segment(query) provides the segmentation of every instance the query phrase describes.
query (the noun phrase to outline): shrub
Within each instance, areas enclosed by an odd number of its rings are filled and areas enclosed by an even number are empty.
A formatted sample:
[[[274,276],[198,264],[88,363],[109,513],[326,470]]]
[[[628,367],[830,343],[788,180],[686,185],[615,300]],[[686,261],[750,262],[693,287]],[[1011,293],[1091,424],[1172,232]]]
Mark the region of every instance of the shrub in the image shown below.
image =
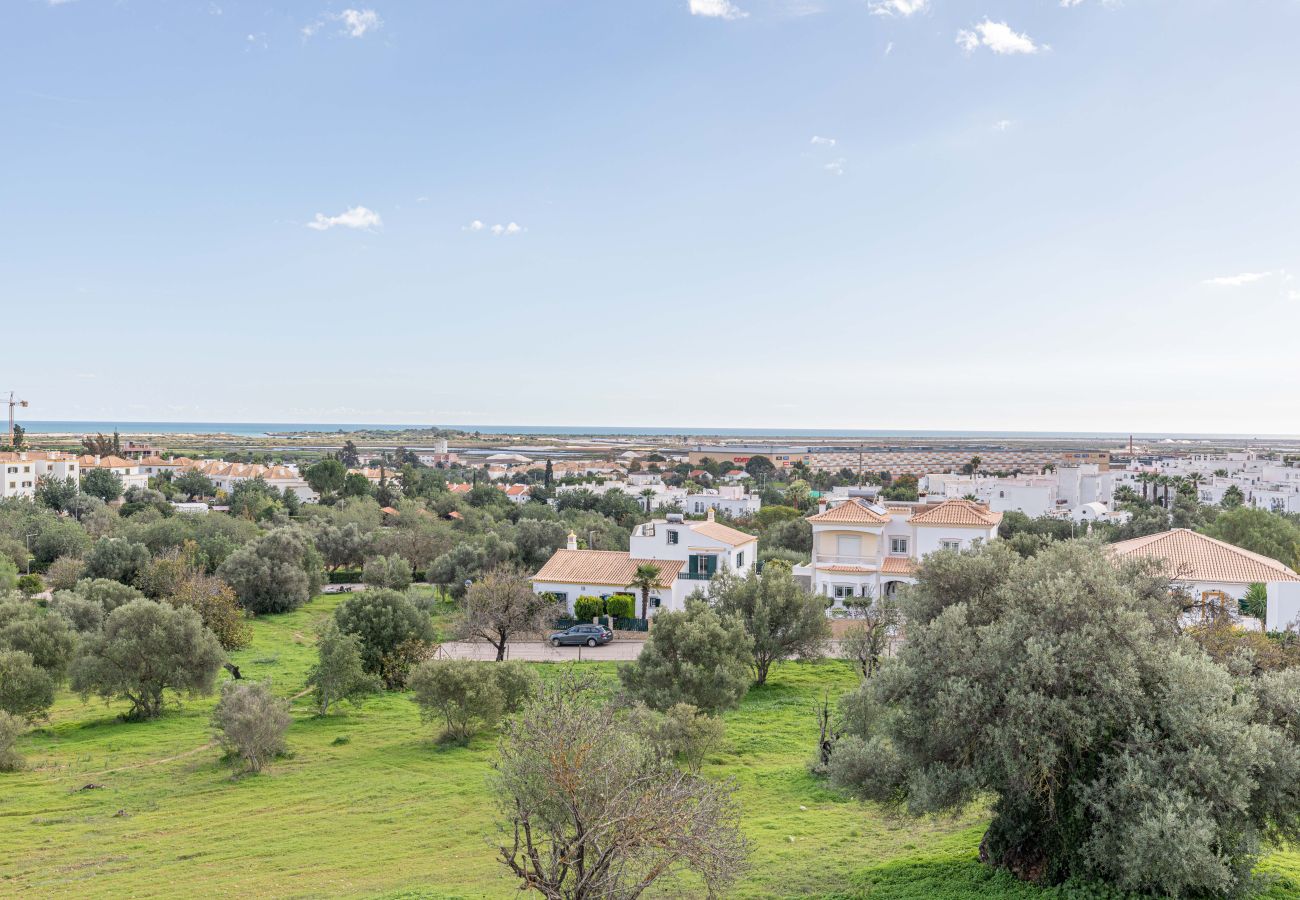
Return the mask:
[[[24,574],[17,579],[17,588],[25,597],[30,599],[44,590],[44,585],[40,576],[36,574]]]
[[[679,703],[688,703],[711,714],[737,707],[749,688],[753,642],[741,621],[733,616],[721,616],[704,602],[698,600],[688,600],[685,612],[661,612],[656,616],[650,636],[636,662],[619,667],[619,677],[628,692],[651,708],[664,711]]]
[[[259,773],[267,761],[285,751],[284,737],[292,721],[287,700],[274,697],[266,684],[259,683],[228,681],[223,686],[221,696],[213,712],[213,723],[217,730],[218,738],[229,753],[235,754],[245,761],[250,771]]]
[[[77,632],[82,634],[97,631],[101,628],[106,614],[102,605],[73,591],[61,590],[55,592],[49,604],[50,611],[66,618]]]
[[[77,637],[71,623],[61,615],[49,612],[29,601],[18,599],[0,600],[0,650],[18,650],[28,654],[36,666],[46,671],[57,681],[61,680],[77,643]]]
[[[367,560],[363,569],[362,580],[367,586],[397,590],[404,590],[412,583],[412,568],[409,562],[397,555],[386,557],[381,555]]]
[[[86,557],[86,574],[92,578],[111,579],[125,584],[133,582],[147,566],[150,560],[149,550],[143,545],[120,538],[103,537],[92,546]]]
[[[126,718],[147,719],[161,714],[166,690],[193,696],[211,694],[224,655],[216,637],[204,627],[198,614],[190,609],[178,609],[141,598],[118,608],[109,614],[100,633],[85,638],[71,669],[71,685],[84,699],[95,693],[105,700],[124,699],[132,704]]]
[[[49,567],[46,573],[46,581],[52,590],[72,590],[85,571],[85,564],[83,560],[67,556],[62,556],[55,560]]]
[[[605,602],[601,597],[583,595],[574,600],[574,618],[579,620],[588,622],[597,616],[603,615],[605,611]]]
[[[466,744],[477,731],[493,726],[504,714],[517,710],[533,691],[533,676],[522,664],[509,662],[487,663],[470,660],[425,660],[410,675],[409,684],[424,721],[441,720],[445,727],[440,740]]]
[[[372,589],[350,597],[336,608],[334,617],[340,631],[358,636],[364,671],[382,676],[389,687],[400,687],[406,674],[404,662],[409,661],[410,651],[398,652],[412,642],[424,643],[434,640],[434,631],[431,619],[417,609],[405,595],[392,590]],[[384,666],[385,657],[402,660],[396,665]]]
[[[679,703],[660,713],[641,705],[635,706],[631,714],[631,727],[645,739],[658,759],[682,765],[689,772],[698,773],[707,755],[721,744],[724,734],[724,725],[721,719],[705,715],[690,704]]]
[[[55,681],[47,672],[35,665],[30,654],[15,650],[0,650],[0,711],[30,720],[42,717],[54,702]]]
[[[805,590],[794,580],[790,566],[772,561],[760,574],[752,570],[745,578],[738,578],[727,573],[718,576],[710,586],[710,597],[720,614],[732,614],[743,623],[752,640],[752,661],[756,683],[764,684],[772,664],[792,657],[813,658],[823,655],[831,630],[826,618],[824,598]]]
[[[605,614],[617,618],[632,618],[636,616],[635,603],[635,596],[628,594],[614,594],[605,600]]]
[[[251,642],[252,630],[246,612],[239,604],[232,588],[217,577],[193,573],[175,586],[170,596],[165,597],[165,602],[176,608],[189,608],[197,612],[205,627],[215,635],[223,648],[228,651],[245,648]]]
[[[75,585],[74,592],[79,595],[100,605],[106,615],[118,608],[135,600],[144,599],[144,595],[137,589],[109,579],[81,579]]]
[[[21,719],[6,712],[0,710],[0,772],[14,772],[20,770],[23,765],[23,759],[14,749],[14,745],[24,729],[24,724]]]
[[[32,543],[32,553],[38,565],[48,565],[61,557],[83,558],[90,548],[91,539],[81,525],[72,520],[57,520],[43,527]]]
[[[285,527],[276,529],[236,550],[219,568],[218,575],[233,587],[241,604],[253,614],[288,612],[299,607],[321,588],[323,577],[321,561],[312,541],[298,529]]]

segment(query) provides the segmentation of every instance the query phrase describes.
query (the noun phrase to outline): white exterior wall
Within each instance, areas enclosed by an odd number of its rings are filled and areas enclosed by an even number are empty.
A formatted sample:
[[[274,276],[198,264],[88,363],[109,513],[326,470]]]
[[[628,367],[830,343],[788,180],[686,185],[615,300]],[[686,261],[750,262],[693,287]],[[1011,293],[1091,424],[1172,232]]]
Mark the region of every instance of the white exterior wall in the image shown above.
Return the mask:
[[[1300,625],[1300,582],[1271,582],[1267,584],[1268,598],[1266,610],[1266,627],[1273,631],[1282,631],[1293,625]]]
[[[538,594],[552,593],[565,595],[565,603],[570,615],[574,610],[574,603],[579,596],[607,597],[613,594],[629,594],[635,597],[635,612],[639,617],[641,600],[639,590],[624,586],[588,585],[569,583],[533,581],[534,592]],[[655,588],[650,593],[652,604],[651,613],[658,610],[679,611],[685,609],[685,599],[697,583],[676,580],[671,588]],[[652,602],[657,598],[661,604],[656,608]]]
[[[914,526],[916,550],[915,558],[920,559],[931,553],[944,548],[943,541],[954,541],[959,543],[959,549],[969,549],[976,539],[987,543],[997,537],[997,527],[966,527],[931,525]]]

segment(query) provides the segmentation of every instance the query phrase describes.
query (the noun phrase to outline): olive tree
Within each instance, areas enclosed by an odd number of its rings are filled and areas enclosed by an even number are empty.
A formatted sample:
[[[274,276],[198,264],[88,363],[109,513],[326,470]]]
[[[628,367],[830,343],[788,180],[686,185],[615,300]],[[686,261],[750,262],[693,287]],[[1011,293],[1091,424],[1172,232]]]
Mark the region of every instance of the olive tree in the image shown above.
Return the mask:
[[[491,783],[499,812],[500,835],[499,858],[525,889],[535,889],[545,897],[578,900],[638,897],[660,878],[681,879],[695,895],[714,897],[724,892],[743,868],[746,850],[731,783],[712,783],[660,759],[641,736],[622,725],[612,704],[595,696],[589,683],[563,674],[543,688],[538,698],[505,725]]]
[[[342,632],[334,619],[325,619],[318,630],[318,662],[308,673],[306,685],[314,690],[318,715],[328,715],[331,705],[341,701],[351,701],[378,690],[380,683],[378,677],[366,673],[362,660],[360,639],[358,634]]]
[[[823,656],[831,633],[824,599],[804,589],[794,580],[791,567],[779,561],[772,561],[765,566],[762,574],[752,571],[742,579],[726,573],[717,577],[710,586],[710,599],[719,613],[734,615],[743,623],[752,640],[752,662],[756,684],[765,684],[772,663],[796,657],[807,659]]]
[[[127,584],[135,581],[148,565],[150,561],[149,551],[143,544],[135,543],[124,538],[102,537],[91,548],[85,559],[85,574],[92,579],[107,579]]]
[[[178,609],[142,598],[115,609],[106,619],[102,631],[84,639],[71,668],[71,685],[84,699],[95,693],[106,701],[122,699],[132,704],[126,717],[130,719],[152,719],[162,713],[165,691],[194,696],[211,694],[224,657],[219,640],[204,627],[198,614],[190,608]]]
[[[411,672],[408,685],[425,721],[441,721],[444,728],[439,740],[465,744],[480,730],[494,726],[503,715],[517,711],[534,692],[535,679],[530,671],[519,662],[506,662],[490,664],[473,660],[425,660]]]
[[[364,566],[362,580],[368,587],[387,588],[400,591],[405,589],[412,583],[412,566],[407,560],[398,555],[386,556],[380,555],[367,560]]]
[[[523,634],[532,633],[544,628],[557,609],[552,600],[534,592],[530,581],[522,572],[503,567],[490,571],[471,585],[462,600],[457,630],[461,638],[485,640],[495,648],[497,661],[504,660],[508,641]]]
[[[16,650],[28,654],[35,665],[47,672],[57,681],[61,681],[77,644],[77,636],[73,626],[65,617],[55,612],[49,612],[30,602],[18,599],[0,600],[0,650]]]
[[[370,542],[370,536],[363,532],[357,522],[348,522],[341,525],[327,523],[320,526],[315,532],[314,540],[326,566],[332,572],[346,566],[353,567],[362,565]]]
[[[848,607],[851,619],[842,636],[840,644],[842,655],[855,663],[864,677],[871,677],[878,671],[883,658],[887,655],[891,638],[902,622],[896,597],[889,595],[884,595],[878,598],[864,598]]]
[[[687,703],[711,714],[737,707],[749,688],[753,641],[740,620],[732,615],[721,615],[700,599],[691,599],[684,612],[661,612],[656,615],[651,633],[636,661],[619,668],[619,676],[627,692],[653,709],[664,711],[679,703]]]
[[[1252,678],[1250,665],[1216,664],[1177,629],[1178,603],[1149,564],[1117,562],[1090,540],[1051,543],[1029,559],[996,542],[968,552],[933,554],[919,567],[917,584],[900,599],[909,637],[896,658],[840,705],[846,728],[829,761],[833,781],[862,797],[904,806],[915,815],[959,809],[979,799],[991,798],[993,818],[981,844],[980,859],[1034,882],[1058,883],[1070,878],[1105,883],[1121,891],[1179,897],[1232,894],[1244,889],[1261,848],[1300,838],[1300,671],[1293,669]]]
[[[24,730],[24,723],[22,719],[0,709],[0,772],[15,772],[23,767],[23,759],[14,748],[15,743]]]
[[[435,635],[432,621],[428,615],[416,607],[406,595],[393,590],[373,589],[352,596],[335,609],[334,617],[340,631],[358,637],[363,668],[368,673],[380,676],[389,687],[401,687],[420,647],[432,641]]]
[[[43,717],[53,703],[56,684],[55,679],[46,671],[35,664],[30,654],[15,650],[0,650],[0,710],[11,715],[31,720]]]
[[[296,528],[282,527],[273,530],[241,547],[229,556],[218,570],[218,575],[234,588],[241,604],[253,614],[289,612],[307,602],[320,588],[323,582],[322,563],[314,545],[304,533]]]
[[[259,773],[265,764],[285,749],[285,735],[292,721],[288,701],[274,696],[266,684],[240,681],[228,681],[223,685],[220,698],[214,709],[212,720],[219,740],[229,753],[243,759],[251,772]]]

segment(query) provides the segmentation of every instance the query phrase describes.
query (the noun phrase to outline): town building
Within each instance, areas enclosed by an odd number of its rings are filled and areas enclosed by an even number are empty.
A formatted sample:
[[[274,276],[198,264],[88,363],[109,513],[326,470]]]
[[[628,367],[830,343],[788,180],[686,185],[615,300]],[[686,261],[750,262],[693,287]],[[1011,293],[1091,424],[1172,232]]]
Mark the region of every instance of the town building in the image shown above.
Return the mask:
[[[4,499],[17,497],[34,498],[36,486],[42,476],[60,479],[72,478],[74,482],[79,482],[80,465],[75,455],[54,451],[13,451],[0,453],[0,498]]]
[[[120,479],[124,490],[132,488],[144,488],[148,486],[148,476],[140,471],[140,466],[136,460],[126,459],[115,455],[103,456],[82,455],[77,460],[83,476],[93,470],[105,470],[117,475]]]
[[[688,521],[678,514],[638,525],[629,538],[629,551],[578,550],[576,535],[570,534],[567,548],[557,551],[531,579],[535,592],[553,595],[571,611],[576,597],[585,595],[606,597],[616,593],[635,593],[630,585],[637,566],[650,563],[660,570],[661,578],[650,596],[651,613],[659,609],[682,610],[688,596],[720,571],[727,570],[742,577],[751,571],[757,560],[757,537],[715,521],[711,513],[704,521]]]
[[[813,546],[810,562],[793,570],[815,593],[825,596],[838,608],[853,598],[871,598],[894,594],[899,585],[914,584],[916,563],[935,550],[968,550],[975,542],[994,540],[1003,515],[969,500],[949,500],[936,504],[879,504],[858,496],[844,499],[832,498],[831,504],[808,518],[813,530]]]
[[[1160,560],[1165,573],[1177,587],[1185,592],[1204,609],[1217,606],[1236,617],[1239,603],[1253,584],[1263,584],[1268,592],[1270,608],[1284,595],[1300,600],[1294,585],[1300,583],[1300,575],[1281,562],[1187,529],[1174,529],[1107,545],[1116,558],[1148,558]],[[1279,630],[1294,622],[1300,613],[1298,606],[1288,618],[1268,616],[1268,628]]]

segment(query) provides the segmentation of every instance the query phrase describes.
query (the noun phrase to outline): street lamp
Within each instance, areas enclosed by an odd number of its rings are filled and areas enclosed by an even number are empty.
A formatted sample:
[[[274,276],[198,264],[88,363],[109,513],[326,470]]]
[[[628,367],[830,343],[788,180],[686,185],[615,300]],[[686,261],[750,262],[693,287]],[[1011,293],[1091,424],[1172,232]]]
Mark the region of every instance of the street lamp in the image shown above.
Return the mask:
[[[25,538],[27,551],[26,568],[26,574],[31,575],[31,563],[32,559],[30,541],[31,543],[31,538],[36,536],[40,533],[33,533],[25,535]]]

